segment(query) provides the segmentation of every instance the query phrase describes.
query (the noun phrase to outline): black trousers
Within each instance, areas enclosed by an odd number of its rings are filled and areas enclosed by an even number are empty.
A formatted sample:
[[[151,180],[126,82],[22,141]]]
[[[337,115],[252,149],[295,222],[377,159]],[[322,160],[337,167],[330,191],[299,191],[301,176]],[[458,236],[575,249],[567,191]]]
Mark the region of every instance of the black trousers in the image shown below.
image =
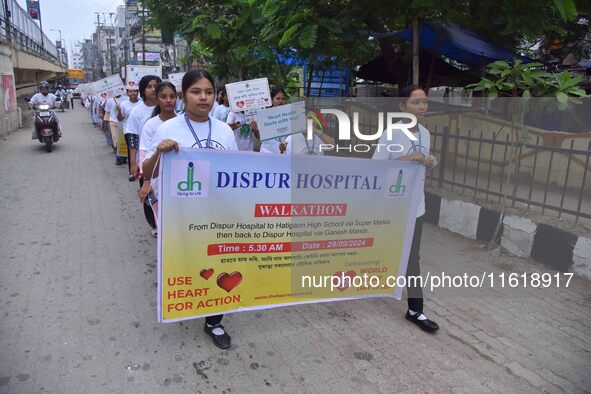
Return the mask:
[[[153,210],[152,209],[150,205],[145,202],[142,205],[144,210],[144,214],[146,219],[148,223],[152,228],[157,228]],[[142,187],[144,182],[142,176],[141,178],[140,176],[139,181],[140,188]]]
[[[71,109],[74,109],[74,100],[72,97],[70,100],[71,105]]]
[[[206,323],[210,325],[215,325],[220,323],[221,322],[224,315],[222,313],[221,315],[217,315],[206,317]]]
[[[414,280],[408,281],[409,276],[420,276],[420,265],[419,263],[420,257],[419,253],[420,249],[423,221],[423,216],[416,219],[415,226],[409,258],[406,274],[407,280],[407,288],[408,308],[413,311],[420,313],[423,313],[423,292],[419,281],[416,282],[417,286],[414,286]]]

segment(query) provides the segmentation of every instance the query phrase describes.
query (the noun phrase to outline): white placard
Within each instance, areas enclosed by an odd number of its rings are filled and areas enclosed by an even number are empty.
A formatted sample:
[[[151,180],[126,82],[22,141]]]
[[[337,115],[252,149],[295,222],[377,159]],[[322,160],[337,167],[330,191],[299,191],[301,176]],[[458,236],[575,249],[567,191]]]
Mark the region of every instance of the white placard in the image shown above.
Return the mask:
[[[117,96],[125,93],[125,86],[124,86],[120,76],[116,74],[100,80],[93,82],[92,85],[93,94],[98,97],[104,99]]]
[[[277,138],[300,132],[306,132],[306,121],[305,102],[301,101],[295,103],[284,105],[274,107],[257,111],[255,117],[258,127],[261,141]]]
[[[261,79],[256,79],[226,84],[226,88],[231,110],[235,112],[263,108],[268,107],[272,105],[267,78],[259,78]]]
[[[126,76],[126,83],[125,85],[127,89],[139,89],[139,83],[142,77],[146,75],[156,75],[162,78],[162,70],[161,66],[154,66],[132,65],[127,65],[125,74]]]
[[[185,74],[185,72],[182,72],[178,73],[172,73],[168,75],[168,78],[171,83],[175,85],[175,86],[178,92],[182,89],[182,80]]]

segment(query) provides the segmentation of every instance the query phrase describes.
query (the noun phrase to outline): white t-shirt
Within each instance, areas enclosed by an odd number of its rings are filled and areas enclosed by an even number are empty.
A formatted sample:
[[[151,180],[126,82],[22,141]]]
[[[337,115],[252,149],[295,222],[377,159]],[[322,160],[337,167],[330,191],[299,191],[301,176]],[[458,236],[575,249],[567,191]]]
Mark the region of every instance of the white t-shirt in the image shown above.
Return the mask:
[[[324,143],[315,133],[312,141],[307,140],[306,135],[302,133],[298,133],[287,136],[285,141],[287,145],[286,149],[286,153],[290,154],[307,155],[323,155],[323,152],[319,150],[320,144]]]
[[[124,131],[128,119],[132,110],[142,101],[139,97],[136,102],[132,102],[128,99],[127,99],[120,103],[121,111],[122,115],[124,116],[123,125]]]
[[[261,154],[262,153],[281,153],[279,145],[283,141],[282,138],[273,138],[273,139],[262,141],[260,149]]]
[[[147,120],[142,129],[142,137],[140,140],[139,150],[147,153],[150,149],[152,145],[154,137],[156,133],[159,126],[164,123],[160,118],[160,116],[156,116]]]
[[[37,93],[31,98],[30,102],[37,106],[43,104],[47,104],[51,106],[53,106],[56,100],[56,96],[51,93],[46,94],[48,95],[44,95],[41,93]]]
[[[67,92],[67,97],[68,99],[72,99],[74,96],[74,91],[72,89],[68,89]]]
[[[133,108],[126,123],[125,129],[125,133],[135,134],[140,136],[140,143],[141,141],[141,133],[143,126],[148,119],[151,118],[155,106],[148,106],[142,101]]]
[[[226,107],[225,105],[221,105],[217,106],[214,112],[213,117],[223,122],[226,122],[230,111],[230,106]]]
[[[217,107],[221,105],[215,100],[214,101],[212,107],[212,108],[209,113],[209,117],[213,117],[214,114]]]
[[[254,151],[255,138],[252,132],[251,126],[247,121],[245,114],[241,112],[229,112],[225,123],[230,124],[240,122],[241,126],[233,130],[233,131],[238,149],[242,151]]]
[[[387,140],[387,133],[384,132],[378,143],[387,145],[392,144],[399,144],[403,146],[403,151],[396,153],[390,152],[384,147],[378,151],[377,147],[372,158],[374,159],[387,160],[395,160],[400,157],[409,155],[414,152],[419,152],[428,157],[430,153],[430,133],[426,128],[419,124],[417,133],[413,133],[417,139],[417,141],[411,141],[401,130],[394,130],[392,134],[392,140]],[[421,165],[421,181],[420,185],[421,195],[421,200],[419,204],[416,217],[418,218],[425,214],[425,198],[424,194],[425,172],[425,167]]]
[[[110,98],[106,100],[105,109],[105,115],[104,120],[120,123],[117,118],[117,112],[116,108],[117,104],[121,102],[121,98]]]
[[[186,122],[184,115],[180,115],[163,123],[158,129],[152,140],[152,144],[146,156],[146,159],[153,155],[159,143],[167,138],[176,141],[180,148],[200,148],[197,143]],[[223,150],[238,150],[233,132],[228,125],[216,119],[210,118],[211,124],[211,134],[210,147],[214,149]],[[203,148],[206,148],[209,132],[209,122],[197,122],[189,120]]]

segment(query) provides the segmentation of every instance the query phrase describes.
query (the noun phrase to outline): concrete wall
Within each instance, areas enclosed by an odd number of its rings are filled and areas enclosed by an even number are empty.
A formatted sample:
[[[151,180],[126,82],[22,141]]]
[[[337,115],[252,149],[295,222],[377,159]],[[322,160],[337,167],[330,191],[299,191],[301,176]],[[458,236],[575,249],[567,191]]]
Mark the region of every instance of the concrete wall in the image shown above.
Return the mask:
[[[0,45],[0,127],[0,138],[17,130],[19,126],[19,122],[16,102],[17,98],[15,82],[16,78],[13,72],[12,51],[9,46],[2,42]]]

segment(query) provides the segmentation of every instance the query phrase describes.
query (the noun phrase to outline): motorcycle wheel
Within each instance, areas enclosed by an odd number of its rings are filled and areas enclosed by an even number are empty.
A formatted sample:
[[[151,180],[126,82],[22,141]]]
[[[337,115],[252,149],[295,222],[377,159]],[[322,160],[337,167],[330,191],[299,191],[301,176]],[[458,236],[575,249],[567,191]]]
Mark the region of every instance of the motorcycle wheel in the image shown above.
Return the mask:
[[[53,139],[51,136],[46,136],[48,137],[44,137],[45,147],[47,153],[48,151],[48,153],[52,151]]]

